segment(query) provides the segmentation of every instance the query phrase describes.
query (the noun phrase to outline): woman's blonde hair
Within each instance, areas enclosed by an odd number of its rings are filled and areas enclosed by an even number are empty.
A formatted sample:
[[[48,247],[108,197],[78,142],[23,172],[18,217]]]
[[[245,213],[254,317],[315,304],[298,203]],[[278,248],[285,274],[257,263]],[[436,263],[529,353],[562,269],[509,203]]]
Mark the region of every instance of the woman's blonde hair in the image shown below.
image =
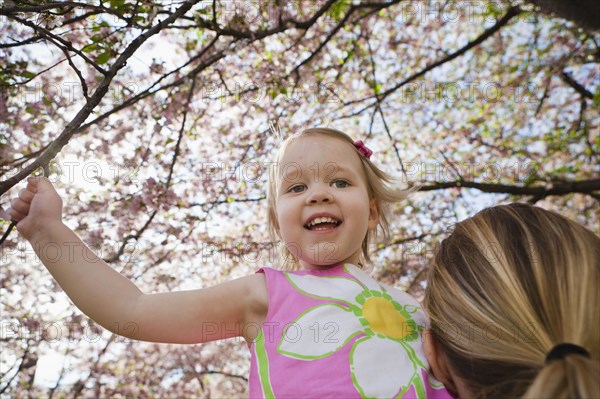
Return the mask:
[[[489,208],[456,225],[451,235],[442,242],[430,271],[425,298],[425,307],[431,318],[431,327],[450,368],[476,397],[581,398],[600,398],[599,375],[600,330],[597,325],[600,318],[600,238],[583,227],[555,213],[524,203]],[[585,348],[592,356],[569,355],[559,360],[545,361],[548,352],[559,343],[572,343]]]
[[[398,180],[383,171],[368,159],[360,154],[354,145],[354,140],[344,132],[327,128],[311,128],[288,137],[279,149],[274,162],[274,167],[270,168],[269,185],[267,196],[268,204],[268,219],[269,231],[272,239],[280,241],[282,269],[290,270],[297,269],[299,265],[298,261],[282,241],[278,233],[277,202],[278,192],[282,176],[281,165],[287,148],[294,142],[308,135],[321,135],[338,139],[347,143],[355,149],[354,153],[360,159],[366,179],[368,194],[370,199],[375,199],[376,205],[379,212],[379,226],[385,239],[389,236],[389,204],[401,201],[406,198],[411,189],[400,189]],[[360,263],[369,263],[368,247],[371,241],[374,241],[377,235],[377,230],[369,230],[363,240]]]

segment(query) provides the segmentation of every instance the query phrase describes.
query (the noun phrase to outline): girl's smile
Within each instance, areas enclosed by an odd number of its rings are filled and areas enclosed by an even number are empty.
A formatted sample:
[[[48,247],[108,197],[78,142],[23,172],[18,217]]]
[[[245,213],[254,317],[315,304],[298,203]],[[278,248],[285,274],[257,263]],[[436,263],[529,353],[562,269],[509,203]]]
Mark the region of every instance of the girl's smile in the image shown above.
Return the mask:
[[[325,233],[330,232],[334,230],[343,223],[339,218],[329,213],[325,212],[321,212],[313,215],[309,217],[308,221],[304,225],[305,229],[309,230],[316,233]]]

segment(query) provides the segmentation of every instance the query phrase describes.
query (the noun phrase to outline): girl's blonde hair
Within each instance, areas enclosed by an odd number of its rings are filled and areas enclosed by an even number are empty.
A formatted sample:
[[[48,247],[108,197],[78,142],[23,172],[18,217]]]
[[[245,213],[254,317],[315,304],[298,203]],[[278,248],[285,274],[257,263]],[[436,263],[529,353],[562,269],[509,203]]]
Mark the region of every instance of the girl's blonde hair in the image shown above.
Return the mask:
[[[489,208],[456,225],[451,235],[442,242],[430,271],[425,298],[425,307],[431,318],[431,327],[451,370],[455,372],[475,397],[584,398],[600,398],[599,378],[600,330],[597,326],[600,314],[600,238],[581,226],[555,213],[523,203]],[[547,353],[559,343],[571,343],[584,347],[591,354],[591,358],[570,354],[563,359],[545,362]]]
[[[366,179],[368,194],[370,199],[375,199],[376,205],[379,212],[379,226],[385,239],[389,236],[389,205],[402,200],[406,198],[411,190],[399,188],[399,181],[383,171],[368,159],[360,154],[354,145],[354,140],[344,132],[327,128],[311,128],[288,137],[279,149],[275,159],[274,167],[270,168],[269,185],[267,196],[268,204],[268,220],[269,230],[272,240],[280,240],[282,269],[291,270],[297,269],[299,265],[298,261],[283,243],[277,231],[278,226],[277,211],[277,200],[280,183],[282,177],[281,164],[287,148],[292,143],[307,135],[322,135],[331,138],[335,138],[347,143],[355,149],[354,153],[360,159]],[[377,235],[377,230],[369,230],[362,242],[361,263],[369,263],[368,247],[371,241],[374,241]]]

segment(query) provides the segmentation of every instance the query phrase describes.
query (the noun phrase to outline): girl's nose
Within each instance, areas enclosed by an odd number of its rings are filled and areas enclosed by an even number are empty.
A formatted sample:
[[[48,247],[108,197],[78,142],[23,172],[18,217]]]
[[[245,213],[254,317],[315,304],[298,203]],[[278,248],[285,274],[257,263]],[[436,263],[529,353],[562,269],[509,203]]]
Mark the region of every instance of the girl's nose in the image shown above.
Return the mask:
[[[314,188],[310,194],[307,198],[307,204],[311,204],[328,203],[333,202],[333,198],[331,194],[328,190],[321,188]]]

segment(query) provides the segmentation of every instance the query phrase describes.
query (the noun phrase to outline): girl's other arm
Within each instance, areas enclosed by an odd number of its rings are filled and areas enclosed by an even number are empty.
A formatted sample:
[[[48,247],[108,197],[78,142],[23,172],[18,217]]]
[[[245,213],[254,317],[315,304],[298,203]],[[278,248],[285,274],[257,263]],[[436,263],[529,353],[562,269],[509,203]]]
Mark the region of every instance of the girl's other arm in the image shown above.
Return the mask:
[[[17,230],[30,242],[40,259],[75,305],[96,322],[113,332],[133,339],[157,342],[187,343],[204,342],[241,335],[248,340],[254,339],[266,316],[267,306],[266,282],[263,274],[257,274],[231,281],[221,285],[205,289],[158,294],[144,294],[129,280],[114,270],[88,248],[75,233],[62,223],[62,201],[49,181],[44,178],[29,178],[27,187],[19,193],[19,197],[12,200],[9,213],[14,220],[18,221]]]

